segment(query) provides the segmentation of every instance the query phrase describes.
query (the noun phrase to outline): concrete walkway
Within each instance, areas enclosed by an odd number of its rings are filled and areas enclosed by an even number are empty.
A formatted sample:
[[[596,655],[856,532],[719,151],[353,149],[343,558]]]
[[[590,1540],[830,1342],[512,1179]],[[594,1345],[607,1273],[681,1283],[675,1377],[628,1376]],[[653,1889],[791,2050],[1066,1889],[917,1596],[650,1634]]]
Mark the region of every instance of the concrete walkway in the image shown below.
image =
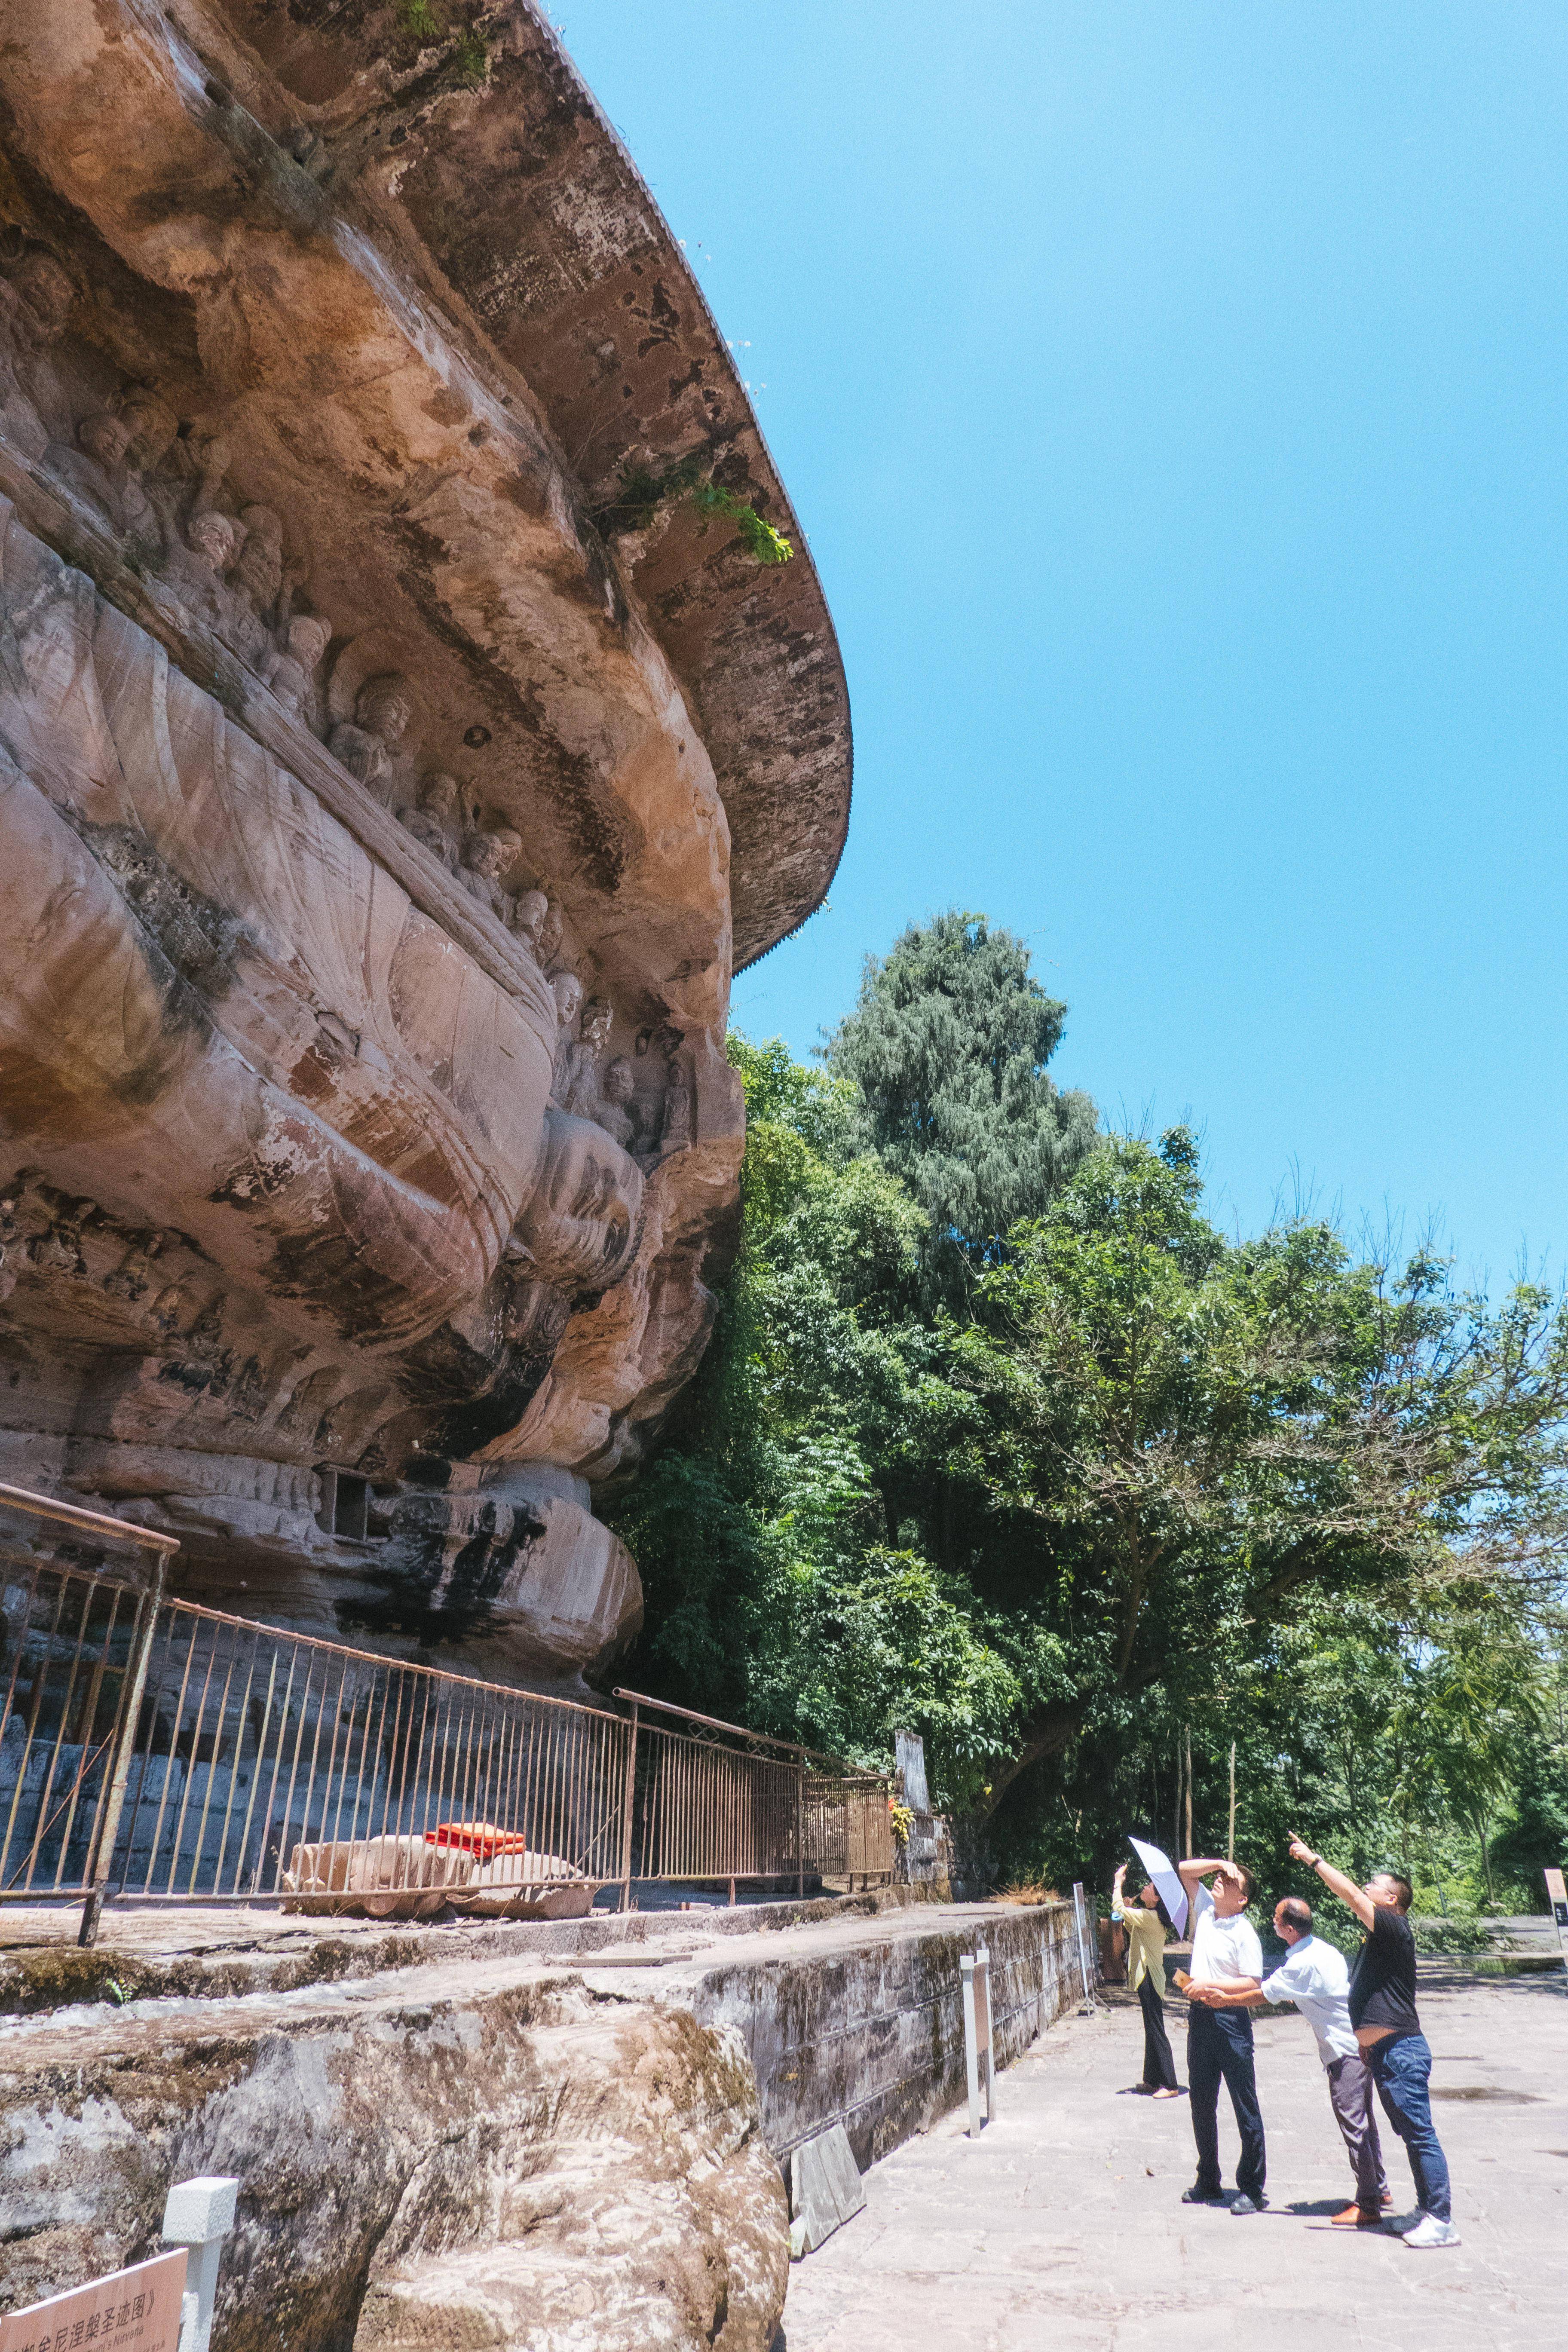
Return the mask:
[[[956,2116],[900,2149],[866,2175],[867,2210],[792,2272],[784,2336],[789,2352],[1132,2352],[1182,2340],[1217,2352],[1532,2352],[1562,2341],[1568,2306],[1568,1998],[1562,1977],[1470,1979],[1436,1966],[1424,1970],[1421,2010],[1435,2054],[1435,2110],[1453,2174],[1460,2249],[1416,2255],[1394,2237],[1331,2230],[1326,2217],[1344,2201],[1350,2179],[1309,2028],[1296,2016],[1264,2017],[1258,2025],[1258,2074],[1268,2141],[1270,2211],[1251,2220],[1178,2202],[1194,2170],[1187,2105],[1118,2095],[1141,2074],[1142,2027],[1127,1995],[1111,1995],[1097,2017],[1062,2021],[998,2080],[999,2121],[972,2145]],[[1407,2161],[1390,2133],[1385,2145],[1396,2202],[1413,2206]],[[1234,2164],[1236,2136],[1222,2092],[1222,2157]]]

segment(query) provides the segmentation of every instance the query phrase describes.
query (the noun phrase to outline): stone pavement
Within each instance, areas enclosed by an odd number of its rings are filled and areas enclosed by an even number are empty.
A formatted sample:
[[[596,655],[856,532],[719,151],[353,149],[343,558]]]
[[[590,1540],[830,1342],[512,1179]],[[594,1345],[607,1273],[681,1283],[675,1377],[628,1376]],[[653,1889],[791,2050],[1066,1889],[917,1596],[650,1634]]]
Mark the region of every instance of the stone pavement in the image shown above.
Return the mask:
[[[1568,2304],[1568,1998],[1561,1977],[1476,1979],[1436,1964],[1424,1966],[1421,2010],[1435,2054],[1435,2111],[1453,2173],[1461,2248],[1416,2255],[1394,2237],[1332,2231],[1326,2217],[1344,2201],[1350,2179],[1309,2028],[1294,2015],[1265,2016],[1258,2022],[1258,2075],[1268,2142],[1270,2211],[1251,2220],[1178,2202],[1194,2170],[1186,2104],[1117,2095],[1141,2073],[1140,2018],[1126,1994],[1111,1994],[1096,2018],[1064,2020],[998,2079],[998,2122],[972,2145],[957,2115],[904,2146],[866,2175],[867,2210],[792,2271],[784,2332],[788,2352],[1128,2352],[1181,2339],[1213,2352],[1527,2352],[1562,2340]],[[1385,2135],[1395,2203],[1414,2207],[1404,2150]],[[1222,2158],[1234,2165],[1236,2136],[1222,2091]]]

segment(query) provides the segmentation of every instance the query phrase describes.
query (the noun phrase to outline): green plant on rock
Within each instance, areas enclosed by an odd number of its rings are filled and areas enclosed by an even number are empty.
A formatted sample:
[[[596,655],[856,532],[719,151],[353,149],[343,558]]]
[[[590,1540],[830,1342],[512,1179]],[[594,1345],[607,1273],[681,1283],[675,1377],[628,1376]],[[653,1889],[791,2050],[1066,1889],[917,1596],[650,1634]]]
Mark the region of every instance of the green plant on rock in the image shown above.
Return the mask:
[[[466,79],[475,82],[483,80],[489,59],[484,42],[469,25],[452,21],[429,0],[394,0],[394,11],[400,31],[412,39],[423,44],[452,40],[451,61]]]
[[[703,517],[721,516],[732,521],[747,550],[760,564],[782,564],[791,560],[795,551],[791,543],[749,503],[716,483],[700,484],[691,493],[692,503]]]
[[[732,522],[746,550],[759,564],[774,565],[792,560],[794,545],[738,494],[710,480],[701,456],[693,453],[661,470],[641,463],[624,468],[615,499],[594,515],[596,527],[605,538],[649,529],[665,505],[687,499],[706,520],[721,517]],[[412,0],[412,5],[424,5],[426,0]]]

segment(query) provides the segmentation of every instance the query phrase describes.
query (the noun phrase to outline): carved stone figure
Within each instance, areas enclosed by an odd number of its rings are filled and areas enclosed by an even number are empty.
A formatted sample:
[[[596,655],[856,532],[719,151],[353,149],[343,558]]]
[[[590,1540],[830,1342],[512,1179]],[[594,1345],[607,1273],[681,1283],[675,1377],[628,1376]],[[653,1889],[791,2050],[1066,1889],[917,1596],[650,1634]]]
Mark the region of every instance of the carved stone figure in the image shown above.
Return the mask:
[[[514,903],[499,878],[513,865],[521,846],[520,836],[509,827],[471,832],[463,843],[460,877],[474,897],[504,924],[510,924]]]
[[[354,720],[339,722],[331,730],[328,747],[350,772],[389,805],[397,774],[395,751],[413,718],[413,702],[405,677],[398,672],[384,672],[366,680],[356,697]]]
[[[259,623],[269,631],[280,619],[279,601],[284,577],[282,520],[274,509],[260,503],[249,503],[242,509],[240,519],[246,536],[234,573],[235,588],[247,598]]]
[[[155,515],[140,479],[126,461],[132,435],[132,424],[124,417],[100,409],[84,417],[77,429],[77,446],[52,442],[44,452],[44,463],[95,507],[118,538],[139,541],[143,552],[156,555],[160,537]]]
[[[417,806],[405,814],[404,821],[409,832],[430,850],[452,874],[458,871],[462,846],[458,817],[459,787],[457,777],[440,772],[426,779]]]
[[[239,551],[239,528],[232,519],[216,508],[197,508],[185,524],[183,540],[172,550],[164,572],[184,604],[197,620],[215,631],[223,631],[231,621],[233,606],[225,577]]]
[[[183,540],[183,521],[189,509],[197,476],[194,453],[179,435],[180,419],[172,405],[153,386],[133,386],[120,404],[120,414],[132,432],[125,460],[138,477],[157,520],[157,544],[150,560],[152,568],[162,568]]]
[[[665,1096],[659,1141],[661,1157],[687,1148],[693,1140],[692,1099],[690,1084],[679,1058],[672,1058],[668,1066],[668,1079]]]
[[[593,1114],[597,1123],[626,1151],[635,1153],[638,1131],[637,1121],[630,1108],[635,1098],[635,1075],[631,1062],[623,1055],[611,1060],[603,1076],[601,1097]]]
[[[66,331],[77,295],[64,268],[45,250],[37,247],[24,256],[0,286],[0,430],[28,457],[38,457],[51,440],[69,446],[71,436],[71,407],[50,353]]]
[[[282,646],[268,656],[260,673],[279,700],[315,734],[321,732],[321,703],[316,674],[331,638],[330,624],[314,614],[295,614],[282,630]]]
[[[570,971],[560,971],[551,975],[549,985],[555,1002],[558,1025],[558,1040],[554,1059],[551,1099],[558,1104],[563,1103],[564,1087],[571,1075],[569,1052],[574,1042],[573,1032],[583,1000],[582,983]]]
[[[561,947],[563,933],[563,919],[558,903],[551,899],[541,926],[536,947],[536,953],[542,969],[549,971]]]
[[[540,936],[548,909],[548,898],[542,891],[535,889],[522,892],[518,898],[511,927],[515,936],[538,960],[540,953]]]
[[[600,1101],[599,1058],[607,1045],[613,1017],[612,1008],[606,1000],[592,999],[583,1012],[580,1038],[569,1041],[558,1059],[559,1099],[563,1108],[576,1117],[595,1118]]]

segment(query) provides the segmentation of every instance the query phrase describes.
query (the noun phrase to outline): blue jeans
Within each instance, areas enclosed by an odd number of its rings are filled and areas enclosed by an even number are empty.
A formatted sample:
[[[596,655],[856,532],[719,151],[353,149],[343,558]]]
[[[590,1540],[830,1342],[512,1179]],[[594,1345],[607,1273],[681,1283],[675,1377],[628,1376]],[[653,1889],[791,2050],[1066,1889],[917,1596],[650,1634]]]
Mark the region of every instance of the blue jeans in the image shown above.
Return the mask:
[[[1190,2111],[1198,2159],[1196,2186],[1203,2194],[1216,2195],[1221,2188],[1217,2123],[1218,2093],[1222,2079],[1229,2093],[1242,2147],[1236,2175],[1238,2189],[1255,2200],[1262,2194],[1266,2175],[1265,2135],[1257,2095],[1252,2021],[1242,2011],[1214,2011],[1194,2002],[1189,2011],[1188,2056]]]
[[[1429,2086],[1432,2055],[1425,2035],[1417,2032],[1385,2039],[1368,2049],[1366,2057],[1389,2120],[1405,2144],[1418,2199],[1423,2210],[1446,2222],[1451,2218],[1450,2186],[1447,2163],[1431,2117]]]

